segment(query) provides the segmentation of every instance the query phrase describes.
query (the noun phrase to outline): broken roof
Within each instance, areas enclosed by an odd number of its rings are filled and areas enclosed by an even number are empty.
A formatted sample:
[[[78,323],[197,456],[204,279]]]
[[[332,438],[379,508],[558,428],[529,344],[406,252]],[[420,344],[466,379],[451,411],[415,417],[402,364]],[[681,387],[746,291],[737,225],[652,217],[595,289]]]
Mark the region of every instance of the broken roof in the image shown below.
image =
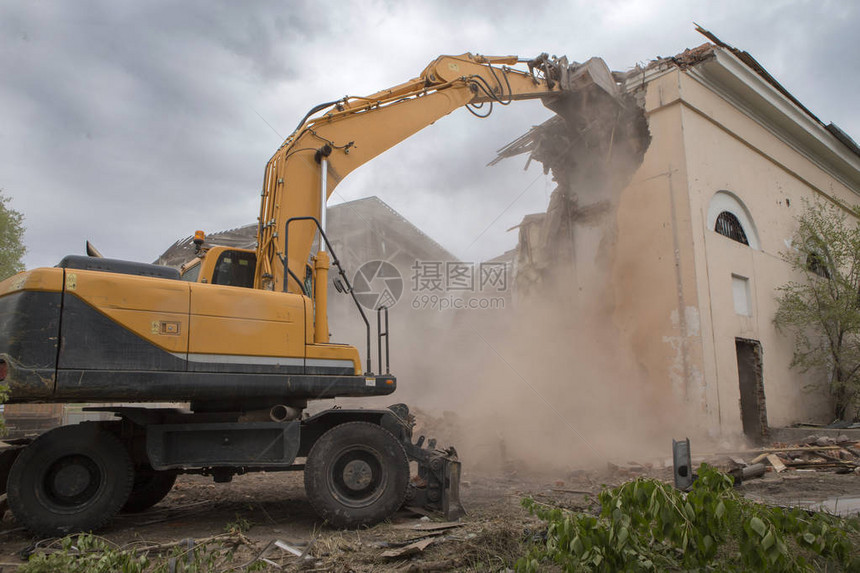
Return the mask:
[[[412,238],[413,250],[421,251],[416,253],[425,259],[455,261],[457,258],[404,217],[376,196],[373,196],[330,206],[328,207],[330,234],[335,235],[345,230],[347,221],[356,221],[355,227],[364,229],[368,232],[379,233],[381,229],[387,229],[402,239]],[[205,241],[208,246],[217,245],[245,249],[255,249],[257,240],[257,224],[253,223],[232,229],[208,234]],[[175,242],[157,259],[156,264],[178,267],[195,257],[195,246],[191,235]]]
[[[686,69],[710,60],[714,58],[716,48],[722,48],[730,52],[772,87],[790,101],[818,124],[830,133],[853,153],[860,156],[860,146],[846,133],[833,122],[826,124],[806,107],[781,84],[750,54],[720,40],[716,35],[696,24],[696,30],[712,42],[703,44],[695,48],[687,49],[675,56],[669,57],[658,57],[643,68],[638,66],[625,74],[615,75],[626,78],[663,65],[672,65],[681,69]]]
[[[627,72],[612,72],[613,79],[628,93],[636,92],[658,76],[675,69],[691,74],[714,89],[742,102],[747,112],[752,109],[757,120],[785,135],[822,166],[827,165],[832,175],[860,194],[860,146],[846,133],[833,123],[825,124],[801,103],[748,53],[727,44],[708,31],[697,27],[711,42],[686,50],[672,57],[659,57],[642,66],[638,66]],[[539,135],[543,131],[551,128],[562,119],[556,115],[540,126],[534,128],[498,151],[498,156],[490,164],[494,164],[503,158],[525,153],[533,154],[539,146]]]

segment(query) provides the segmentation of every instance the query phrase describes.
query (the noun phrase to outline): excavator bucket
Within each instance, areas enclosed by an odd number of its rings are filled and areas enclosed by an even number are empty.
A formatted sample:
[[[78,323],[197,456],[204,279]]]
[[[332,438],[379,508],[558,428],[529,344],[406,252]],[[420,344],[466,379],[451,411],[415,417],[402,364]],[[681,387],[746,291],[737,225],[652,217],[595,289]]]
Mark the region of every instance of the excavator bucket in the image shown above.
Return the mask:
[[[444,473],[446,486],[443,488],[442,507],[442,513],[446,520],[450,521],[454,521],[466,513],[460,501],[460,495],[459,491],[460,483],[461,465],[458,460],[446,459]]]
[[[460,485],[461,465],[455,449],[451,447],[446,450],[435,450],[435,440],[428,440],[428,448],[423,448],[424,435],[407,451],[410,461],[418,461],[418,474],[412,478],[407,496],[406,505],[439,513],[448,521],[456,521],[466,513],[460,501]]]
[[[398,436],[410,462],[417,462],[418,472],[411,480],[404,505],[421,511],[425,510],[440,514],[448,521],[455,521],[467,513],[461,504],[459,488],[460,484],[461,466],[456,449],[452,447],[443,450],[437,449],[435,439],[427,439],[422,435],[413,444],[412,431],[415,421],[405,404],[397,404],[389,407],[390,417],[383,421],[382,426]]]

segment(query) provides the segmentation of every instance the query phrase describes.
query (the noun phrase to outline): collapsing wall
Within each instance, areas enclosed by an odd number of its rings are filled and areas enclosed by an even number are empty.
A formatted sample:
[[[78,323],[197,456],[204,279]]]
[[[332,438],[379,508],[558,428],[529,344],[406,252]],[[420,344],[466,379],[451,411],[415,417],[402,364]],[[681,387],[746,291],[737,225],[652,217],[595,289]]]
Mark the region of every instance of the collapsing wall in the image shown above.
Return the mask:
[[[483,317],[468,334],[478,339],[469,355],[486,357],[473,371],[467,391],[460,402],[469,405],[471,429],[457,439],[471,463],[485,462],[493,451],[501,465],[519,460],[534,469],[568,465],[577,467],[662,454],[676,427],[671,418],[671,399],[652,389],[626,337],[615,328],[612,274],[616,241],[616,212],[622,196],[642,163],[652,140],[643,106],[644,94],[623,92],[602,60],[593,59],[576,67],[572,92],[548,105],[557,115],[500,150],[497,160],[525,153],[551,174],[556,184],[546,212],[527,216],[520,225],[515,268],[515,312]],[[502,427],[492,422],[502,414],[508,422]],[[463,340],[460,349],[473,347]],[[493,437],[500,446],[492,450]]]
[[[574,68],[571,92],[547,104],[557,115],[500,150],[496,161],[526,152],[530,160],[541,162],[545,172],[551,172],[557,187],[553,192],[546,213],[527,216],[520,226],[516,281],[518,296],[523,300],[535,295],[560,295],[567,285],[580,283],[575,275],[577,266],[577,227],[601,227],[601,238],[594,254],[600,267],[606,268],[615,236],[615,210],[619,196],[642,161],[651,140],[639,93],[623,93],[602,59],[594,58]]]

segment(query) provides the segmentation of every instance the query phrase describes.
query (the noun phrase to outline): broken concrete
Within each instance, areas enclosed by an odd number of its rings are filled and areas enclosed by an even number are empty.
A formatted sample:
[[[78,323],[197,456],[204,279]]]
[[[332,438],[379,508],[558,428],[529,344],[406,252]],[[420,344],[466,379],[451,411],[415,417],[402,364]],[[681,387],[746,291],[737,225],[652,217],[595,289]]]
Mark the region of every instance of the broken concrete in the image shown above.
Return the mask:
[[[542,163],[545,174],[551,172],[556,185],[546,213],[526,216],[521,225],[517,262],[517,289],[520,296],[528,297],[539,284],[542,290],[557,280],[569,281],[569,270],[576,268],[576,228],[601,226],[604,230],[599,247],[599,256],[607,260],[615,234],[614,213],[618,198],[642,160],[651,140],[641,100],[637,93],[624,92],[601,59],[593,58],[573,69],[570,93],[547,104],[557,115],[501,149],[493,163],[523,153],[528,153],[527,167],[532,160]]]

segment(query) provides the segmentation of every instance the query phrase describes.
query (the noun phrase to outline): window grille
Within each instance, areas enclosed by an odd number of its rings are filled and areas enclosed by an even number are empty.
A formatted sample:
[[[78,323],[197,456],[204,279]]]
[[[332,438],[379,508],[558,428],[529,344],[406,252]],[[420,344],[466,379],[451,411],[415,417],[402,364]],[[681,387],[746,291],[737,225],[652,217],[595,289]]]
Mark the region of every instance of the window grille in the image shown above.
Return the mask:
[[[831,278],[830,272],[824,258],[816,252],[812,252],[807,255],[806,264],[806,268],[811,272],[823,278],[827,279]]]
[[[714,231],[718,233],[742,244],[749,245],[746,234],[741,224],[735,215],[727,211],[723,211],[717,218]]]

